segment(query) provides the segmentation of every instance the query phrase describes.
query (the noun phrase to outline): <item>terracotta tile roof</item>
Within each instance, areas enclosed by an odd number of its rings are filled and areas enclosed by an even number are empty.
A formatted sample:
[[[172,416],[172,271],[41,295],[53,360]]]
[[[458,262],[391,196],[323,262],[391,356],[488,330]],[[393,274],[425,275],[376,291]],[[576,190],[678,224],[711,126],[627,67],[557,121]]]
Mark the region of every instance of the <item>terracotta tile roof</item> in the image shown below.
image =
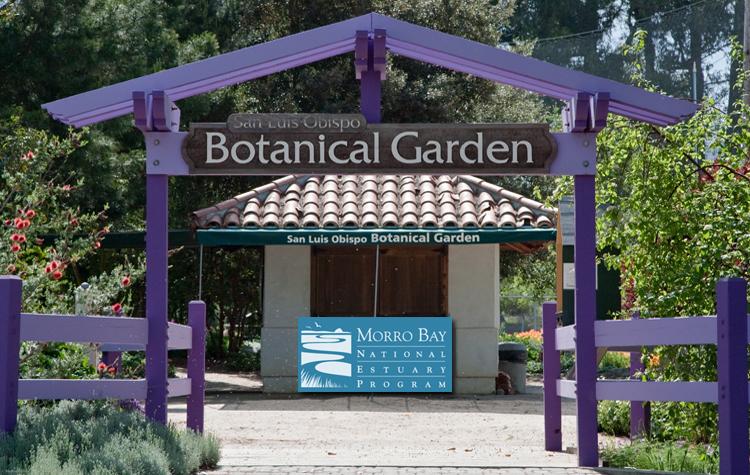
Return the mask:
[[[384,175],[290,175],[254,189],[211,207],[196,211],[192,215],[193,226],[197,228],[427,228],[516,228],[525,227],[552,228],[557,210],[473,176]]]

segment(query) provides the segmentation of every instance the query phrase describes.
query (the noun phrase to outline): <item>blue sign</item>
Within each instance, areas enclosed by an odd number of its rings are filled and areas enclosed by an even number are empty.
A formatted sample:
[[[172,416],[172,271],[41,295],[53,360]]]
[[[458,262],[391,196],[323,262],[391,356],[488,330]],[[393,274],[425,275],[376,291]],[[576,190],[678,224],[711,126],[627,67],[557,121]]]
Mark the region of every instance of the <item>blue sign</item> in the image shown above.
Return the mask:
[[[298,321],[298,392],[452,392],[452,318],[445,317],[300,317]]]

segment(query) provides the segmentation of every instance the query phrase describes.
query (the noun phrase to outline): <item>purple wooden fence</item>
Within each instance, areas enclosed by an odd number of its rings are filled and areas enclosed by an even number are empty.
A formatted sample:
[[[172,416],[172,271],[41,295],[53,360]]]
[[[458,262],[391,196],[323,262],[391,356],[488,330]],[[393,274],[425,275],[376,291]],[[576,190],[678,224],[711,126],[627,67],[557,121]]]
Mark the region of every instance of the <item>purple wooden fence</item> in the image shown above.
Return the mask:
[[[595,321],[593,338],[595,347],[604,347],[614,351],[628,351],[639,354],[631,357],[631,374],[640,369],[640,351],[643,346],[713,344],[717,347],[718,382],[662,382],[627,380],[595,381],[596,400],[618,400],[631,401],[631,434],[648,429],[648,413],[645,405],[647,401],[704,402],[718,404],[719,420],[720,474],[746,474],[750,469],[750,453],[748,409],[749,400],[748,381],[748,343],[747,284],[743,279],[725,278],[718,281],[716,288],[717,316]],[[543,353],[545,416],[545,438],[547,450],[561,450],[561,415],[559,403],[561,397],[578,399],[579,381],[560,379],[560,351],[576,351],[578,334],[576,325],[558,328],[553,303],[543,305]],[[597,445],[597,434],[582,433],[579,427],[579,439],[585,435],[587,445]]]
[[[19,380],[19,354],[21,341],[73,342],[84,343],[99,342],[113,351],[120,350],[124,351],[143,350],[146,346],[148,338],[148,323],[146,319],[122,317],[49,315],[22,313],[22,280],[16,276],[0,276],[0,433],[11,433],[16,427],[18,399],[36,400],[47,399],[127,399],[148,400],[148,379],[133,379],[63,380],[47,379]],[[170,378],[166,380],[167,397],[187,396],[187,427],[198,432],[203,432],[203,420],[206,320],[204,302],[194,301],[189,304],[188,326],[169,322],[166,331],[168,349],[188,349],[188,378]]]

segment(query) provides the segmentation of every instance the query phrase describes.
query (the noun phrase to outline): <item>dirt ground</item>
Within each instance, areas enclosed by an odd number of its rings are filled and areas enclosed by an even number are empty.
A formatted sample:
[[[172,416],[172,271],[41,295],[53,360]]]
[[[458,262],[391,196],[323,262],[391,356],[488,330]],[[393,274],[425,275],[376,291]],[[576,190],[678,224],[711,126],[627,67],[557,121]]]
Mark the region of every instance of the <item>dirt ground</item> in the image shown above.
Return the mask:
[[[563,445],[567,453],[548,453],[543,450],[542,388],[538,381],[530,381],[527,394],[508,396],[444,397],[409,395],[350,396],[346,395],[265,395],[258,392],[260,381],[256,375],[236,375],[209,373],[207,377],[206,431],[215,434],[222,442],[222,467],[257,465],[315,465],[338,466],[352,465],[489,467],[494,466],[571,467],[577,465],[573,447],[575,443],[575,408],[573,402],[563,400]],[[185,400],[175,400],[170,403],[170,419],[177,424],[185,424]]]

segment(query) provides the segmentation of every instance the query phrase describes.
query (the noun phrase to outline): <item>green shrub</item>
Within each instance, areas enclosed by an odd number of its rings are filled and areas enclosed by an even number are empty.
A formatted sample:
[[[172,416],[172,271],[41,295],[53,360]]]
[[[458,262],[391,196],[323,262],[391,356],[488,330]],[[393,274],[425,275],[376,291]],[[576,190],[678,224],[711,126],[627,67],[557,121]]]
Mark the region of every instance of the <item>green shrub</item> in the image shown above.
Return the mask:
[[[240,347],[239,351],[232,353],[230,357],[226,359],[226,368],[232,371],[249,372],[260,371],[260,350],[256,349],[251,341],[247,341]]]
[[[674,472],[709,473],[718,473],[718,451],[710,446],[697,446],[689,445],[681,446],[672,442],[667,443],[644,441],[639,441],[628,445],[607,447],[601,453],[602,464],[607,467],[632,468],[644,470],[656,470]]]
[[[25,406],[20,409],[17,429],[12,436],[0,437],[0,474],[10,470],[20,474],[60,474],[81,475],[90,473],[120,475],[184,475],[195,473],[198,469],[215,467],[219,458],[219,444],[215,438],[151,422],[139,413],[120,410],[105,402],[64,401],[52,407]]]
[[[629,402],[617,401],[598,401],[598,423],[599,431],[610,435],[619,436],[628,436],[630,429],[630,406]]]
[[[611,369],[630,369],[630,357],[629,353],[609,351],[604,354],[599,366],[600,370],[605,371]]]
[[[499,334],[499,341],[506,341],[522,343],[526,346],[528,354],[527,365],[527,372],[531,374],[543,374],[542,355],[542,338],[541,333],[535,330],[531,330],[526,332],[514,333],[503,333]],[[568,352],[561,352],[561,374],[567,373],[574,365],[574,357],[572,353]]]

